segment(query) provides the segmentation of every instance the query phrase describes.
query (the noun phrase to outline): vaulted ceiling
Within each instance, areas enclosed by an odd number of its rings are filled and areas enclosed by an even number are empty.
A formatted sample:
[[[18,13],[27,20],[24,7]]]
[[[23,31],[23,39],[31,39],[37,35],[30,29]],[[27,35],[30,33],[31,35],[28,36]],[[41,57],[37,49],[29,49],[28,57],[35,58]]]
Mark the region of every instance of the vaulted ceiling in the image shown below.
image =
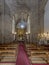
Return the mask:
[[[37,10],[40,10],[44,8],[45,4],[47,1],[48,0],[4,0],[5,2],[4,1],[5,7],[5,11],[7,11],[7,13],[13,12],[11,13],[17,13],[15,12],[27,10],[32,12],[36,11],[37,13]],[[1,0],[0,1],[1,1],[0,4],[0,8],[2,7],[1,2],[3,1]],[[0,9],[0,10],[1,10],[2,9]],[[10,12],[9,12],[9,11],[10,11]]]

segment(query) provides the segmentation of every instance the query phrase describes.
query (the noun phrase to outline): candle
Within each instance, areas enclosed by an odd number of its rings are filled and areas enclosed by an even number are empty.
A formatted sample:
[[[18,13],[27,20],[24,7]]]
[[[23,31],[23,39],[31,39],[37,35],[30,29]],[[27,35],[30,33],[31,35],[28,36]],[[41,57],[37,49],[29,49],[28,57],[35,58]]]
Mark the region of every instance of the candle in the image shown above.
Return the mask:
[[[12,33],[16,32],[15,31],[15,22],[14,17],[13,15],[12,26]]]
[[[28,16],[27,27],[27,32],[30,33],[30,16]]]
[[[12,33],[14,36],[14,41],[15,39],[15,20],[13,15],[12,24]]]

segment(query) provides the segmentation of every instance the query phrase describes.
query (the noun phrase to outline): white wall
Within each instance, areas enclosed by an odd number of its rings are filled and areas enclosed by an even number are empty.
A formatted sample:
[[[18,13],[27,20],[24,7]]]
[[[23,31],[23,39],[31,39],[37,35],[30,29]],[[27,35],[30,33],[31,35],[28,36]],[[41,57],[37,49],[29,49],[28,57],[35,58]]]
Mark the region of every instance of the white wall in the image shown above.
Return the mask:
[[[44,21],[44,32],[49,32],[49,0],[48,0],[47,5],[46,3],[45,10]]]

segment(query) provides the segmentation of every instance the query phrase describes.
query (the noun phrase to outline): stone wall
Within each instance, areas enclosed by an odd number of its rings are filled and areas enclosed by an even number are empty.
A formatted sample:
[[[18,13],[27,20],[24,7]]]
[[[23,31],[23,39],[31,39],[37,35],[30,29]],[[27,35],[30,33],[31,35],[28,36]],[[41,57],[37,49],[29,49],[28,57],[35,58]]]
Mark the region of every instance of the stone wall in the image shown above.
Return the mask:
[[[5,43],[12,42],[14,38],[13,34],[12,33],[12,18],[14,14],[15,18],[15,19],[17,23],[17,19],[21,18],[21,13],[23,12],[24,14],[25,12],[24,17],[25,15],[26,14],[30,14],[30,30],[31,28],[30,37],[30,42],[33,42],[33,40],[37,40],[38,33],[43,33],[44,31],[44,8],[45,4],[42,0],[42,2],[38,0],[30,0],[32,1],[28,0],[24,1],[24,0],[23,1],[19,0],[4,0],[7,2],[5,2],[2,0],[0,0],[1,2],[0,3],[2,7],[2,9],[0,9],[0,10],[2,14],[0,16],[0,43]],[[27,18],[26,16],[25,19]],[[42,5],[43,3],[43,7]],[[46,1],[47,0],[45,0],[45,1]],[[40,3],[40,4],[39,5],[39,3]],[[26,12],[27,12],[28,13],[26,13]]]
[[[12,42],[13,41],[13,34],[12,34],[12,17],[10,16],[10,11],[7,5],[6,5],[6,3],[3,2],[3,0],[1,1],[1,6],[2,6],[1,15],[0,15],[0,43],[8,43],[8,42]],[[5,6],[6,5],[6,7]],[[4,5],[5,4],[5,5]]]
[[[45,33],[49,32],[49,0],[48,1],[45,7],[45,9],[44,20],[44,31]]]

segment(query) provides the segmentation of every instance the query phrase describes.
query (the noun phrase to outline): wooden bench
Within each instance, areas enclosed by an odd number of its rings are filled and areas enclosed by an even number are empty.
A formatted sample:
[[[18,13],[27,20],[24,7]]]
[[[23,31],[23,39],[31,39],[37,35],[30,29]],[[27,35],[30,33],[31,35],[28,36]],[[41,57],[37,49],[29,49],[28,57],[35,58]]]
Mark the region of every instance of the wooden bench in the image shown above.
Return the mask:
[[[39,50],[34,51],[36,50],[32,51],[31,52],[31,57],[34,57],[43,58],[48,64],[49,62],[48,58],[49,60],[49,51],[45,51],[41,50],[43,51]]]

